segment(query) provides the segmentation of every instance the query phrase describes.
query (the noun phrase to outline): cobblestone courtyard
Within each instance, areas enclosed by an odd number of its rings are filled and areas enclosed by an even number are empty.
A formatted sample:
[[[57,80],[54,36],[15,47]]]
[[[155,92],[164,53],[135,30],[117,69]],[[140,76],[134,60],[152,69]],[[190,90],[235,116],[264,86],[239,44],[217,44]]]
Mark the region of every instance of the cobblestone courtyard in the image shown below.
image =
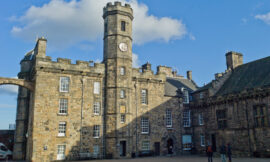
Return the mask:
[[[127,159],[122,159],[104,160],[90,160],[89,162],[126,162],[208,162],[207,157],[197,156],[182,156],[178,157],[147,157],[143,158]],[[270,162],[270,158],[234,158],[233,157],[232,162]],[[213,158],[213,162],[221,162],[221,159],[219,158]],[[227,160],[228,162],[228,159]]]

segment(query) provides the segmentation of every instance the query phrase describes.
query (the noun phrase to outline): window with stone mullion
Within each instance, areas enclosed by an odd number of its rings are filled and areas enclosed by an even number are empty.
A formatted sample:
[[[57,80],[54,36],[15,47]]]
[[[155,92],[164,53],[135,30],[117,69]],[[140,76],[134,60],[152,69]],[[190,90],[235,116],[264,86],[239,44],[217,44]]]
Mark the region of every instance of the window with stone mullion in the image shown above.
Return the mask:
[[[170,109],[166,109],[166,126],[167,128],[171,128],[172,126],[172,111]]]
[[[147,117],[142,117],[141,120],[141,133],[144,134],[148,134],[149,132],[149,121]]]

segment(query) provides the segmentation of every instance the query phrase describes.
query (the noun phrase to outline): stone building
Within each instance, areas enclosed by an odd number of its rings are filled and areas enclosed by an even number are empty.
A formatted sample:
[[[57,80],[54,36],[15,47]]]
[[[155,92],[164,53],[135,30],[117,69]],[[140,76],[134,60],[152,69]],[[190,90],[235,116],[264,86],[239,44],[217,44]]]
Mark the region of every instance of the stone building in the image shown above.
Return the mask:
[[[198,89],[192,94],[194,99],[190,106],[192,113],[193,126],[194,132],[194,145],[199,152],[205,152],[205,145],[210,144],[213,146],[214,150],[218,151],[220,145],[230,143],[233,149],[234,156],[270,156],[270,129],[269,125],[270,121],[270,98],[269,94],[270,90],[270,57],[268,57],[247,63],[243,65],[243,56],[241,53],[233,52],[228,52],[226,55],[227,70],[223,73],[219,73],[215,74],[215,80]]]
[[[154,155],[179,154],[182,150],[181,130],[182,118],[181,112],[189,108],[189,94],[198,88],[192,80],[191,70],[188,74],[188,78],[179,75],[169,67],[158,65],[156,74],[152,71],[150,63],[146,63],[140,68],[132,68],[132,29],[133,11],[129,4],[122,5],[119,1],[113,4],[109,2],[103,10],[104,28],[104,55],[102,63],[92,63],[85,61],[76,61],[76,64],[72,64],[70,59],[58,58],[56,62],[46,55],[46,46],[47,40],[43,37],[38,39],[35,48],[26,54],[21,63],[21,70],[18,77],[18,83],[11,83],[21,85],[19,90],[14,151],[14,159],[25,159],[29,161],[39,161],[66,160],[94,158],[117,158],[137,156]],[[19,84],[21,80],[25,84]]]

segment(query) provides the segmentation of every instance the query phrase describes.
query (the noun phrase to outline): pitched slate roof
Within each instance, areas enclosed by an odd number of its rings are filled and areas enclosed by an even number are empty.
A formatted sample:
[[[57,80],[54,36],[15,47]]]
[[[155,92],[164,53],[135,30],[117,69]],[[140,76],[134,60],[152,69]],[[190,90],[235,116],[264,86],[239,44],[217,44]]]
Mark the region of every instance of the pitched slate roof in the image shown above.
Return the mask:
[[[185,88],[190,92],[192,92],[196,90],[197,89],[197,85],[191,80],[186,79],[182,78],[175,78],[167,77],[165,85],[165,95],[168,96],[178,96],[178,93],[179,89],[184,88]]]
[[[268,57],[247,63],[235,68],[232,73],[231,75],[216,94],[216,96],[221,95],[225,95],[227,94],[240,92],[246,89],[258,88],[260,87],[269,86],[270,84],[270,57]]]

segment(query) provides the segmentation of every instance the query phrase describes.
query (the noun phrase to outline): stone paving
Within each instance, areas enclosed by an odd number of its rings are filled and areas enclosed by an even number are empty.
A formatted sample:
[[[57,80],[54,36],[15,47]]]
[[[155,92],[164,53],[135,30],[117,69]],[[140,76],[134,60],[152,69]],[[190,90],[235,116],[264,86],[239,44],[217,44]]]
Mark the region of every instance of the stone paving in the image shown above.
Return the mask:
[[[103,160],[89,160],[89,162],[126,162],[208,162],[207,157],[199,156],[181,156],[177,157],[147,157],[143,158],[125,159],[121,159]],[[270,158],[234,158],[233,157],[232,162],[270,162]],[[219,158],[213,158],[213,162],[221,162],[221,159]],[[228,159],[227,160],[228,162]]]

